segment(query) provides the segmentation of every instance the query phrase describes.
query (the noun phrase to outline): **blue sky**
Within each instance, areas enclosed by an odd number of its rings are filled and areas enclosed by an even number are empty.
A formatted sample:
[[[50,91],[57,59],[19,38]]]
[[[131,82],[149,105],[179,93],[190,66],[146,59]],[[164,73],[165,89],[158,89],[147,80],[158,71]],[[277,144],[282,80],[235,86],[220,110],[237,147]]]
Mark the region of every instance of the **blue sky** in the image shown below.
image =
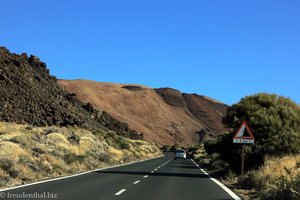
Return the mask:
[[[229,104],[237,103],[243,96],[261,92],[275,93],[289,97],[300,104],[300,22],[300,0],[287,0],[283,1],[269,0],[246,1],[220,0],[205,1],[195,0],[104,0],[92,1],[84,0],[80,1],[28,0],[2,0],[1,4],[0,21],[0,45],[5,46],[13,52],[18,53],[25,52],[36,55],[44,61],[50,69],[51,74],[63,79],[86,79],[106,82],[143,84],[152,87],[173,87],[187,93],[196,93],[208,96]]]

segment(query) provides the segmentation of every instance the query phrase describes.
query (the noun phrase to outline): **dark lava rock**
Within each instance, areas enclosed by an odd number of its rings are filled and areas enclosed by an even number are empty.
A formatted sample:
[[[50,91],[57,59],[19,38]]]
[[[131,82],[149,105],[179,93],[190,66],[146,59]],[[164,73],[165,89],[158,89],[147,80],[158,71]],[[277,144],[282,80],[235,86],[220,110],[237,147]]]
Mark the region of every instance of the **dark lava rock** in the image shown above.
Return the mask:
[[[31,55],[29,59],[26,53],[19,55],[10,52],[4,47],[0,47],[0,120],[3,121],[18,123],[26,123],[31,125],[40,126],[55,125],[59,126],[76,125],[85,128],[102,128],[112,130],[121,135],[136,139],[141,139],[142,135],[133,130],[129,129],[127,124],[120,122],[104,112],[102,113],[95,109],[89,104],[85,104],[78,100],[75,94],[71,94],[61,88],[57,83],[56,77],[50,75],[45,63],[41,62],[39,58]]]
[[[183,97],[181,92],[178,90],[170,88],[157,88],[159,89],[155,89],[156,93],[160,95],[164,100],[167,103],[172,106],[179,107],[186,107],[185,101]]]
[[[185,94],[184,92],[183,96],[186,103],[188,109],[193,116],[207,126],[210,130],[211,131],[206,131],[211,133],[212,132],[218,134],[218,133],[222,133],[228,131],[222,122],[223,117],[226,113],[228,106],[222,103],[216,102],[208,99],[203,96],[195,94]]]
[[[182,93],[176,89],[168,88],[160,88],[155,90],[157,94],[159,94],[166,103],[172,106],[179,107],[184,109],[192,116],[199,121],[199,123],[203,124],[206,128],[198,132],[201,141],[203,140],[205,135],[208,136],[217,135],[221,133],[228,131],[222,122],[223,117],[226,113],[228,106],[220,102],[215,101],[215,100],[207,98],[207,97],[195,94],[190,94]]]
[[[127,86],[123,86],[122,88],[132,91],[138,91],[143,90],[143,88],[139,86],[129,85],[125,85]]]

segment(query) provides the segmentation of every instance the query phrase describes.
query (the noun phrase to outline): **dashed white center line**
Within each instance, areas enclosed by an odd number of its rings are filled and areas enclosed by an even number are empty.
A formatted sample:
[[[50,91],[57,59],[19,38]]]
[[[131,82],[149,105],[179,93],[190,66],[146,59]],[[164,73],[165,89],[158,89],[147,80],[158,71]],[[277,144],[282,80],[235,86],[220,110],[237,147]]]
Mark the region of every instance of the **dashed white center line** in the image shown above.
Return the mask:
[[[151,173],[154,173],[154,171],[151,171]]]
[[[115,194],[115,196],[119,196],[120,195],[126,191],[126,189],[121,189],[120,191]]]
[[[132,184],[137,184],[141,181],[139,179],[138,181],[136,181]]]
[[[144,178],[147,178],[148,176],[149,175],[145,175]]]

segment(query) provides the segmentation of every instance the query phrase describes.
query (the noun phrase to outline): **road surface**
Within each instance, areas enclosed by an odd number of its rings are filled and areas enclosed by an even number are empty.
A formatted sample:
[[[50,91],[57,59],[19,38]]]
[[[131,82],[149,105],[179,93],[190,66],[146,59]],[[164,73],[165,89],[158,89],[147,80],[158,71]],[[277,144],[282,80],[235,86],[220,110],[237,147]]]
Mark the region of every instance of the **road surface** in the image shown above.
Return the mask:
[[[233,193],[231,195],[215,182],[190,159],[184,160],[173,160],[173,154],[169,152],[166,156],[124,166],[101,170],[78,176],[52,181],[42,183],[4,191],[0,191],[0,199],[30,199],[65,200],[197,200],[213,199],[217,200],[238,199]]]

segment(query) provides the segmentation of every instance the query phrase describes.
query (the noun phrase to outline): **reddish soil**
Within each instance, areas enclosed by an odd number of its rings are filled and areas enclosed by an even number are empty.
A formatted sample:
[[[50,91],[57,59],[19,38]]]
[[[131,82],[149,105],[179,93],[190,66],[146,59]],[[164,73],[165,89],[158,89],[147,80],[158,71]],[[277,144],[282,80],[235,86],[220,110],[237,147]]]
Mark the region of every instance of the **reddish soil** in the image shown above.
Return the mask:
[[[148,87],[139,85],[125,85],[121,84],[105,83],[83,80],[59,80],[60,85],[69,92],[76,94],[81,101],[91,103],[96,109],[107,112],[118,120],[128,123],[130,128],[143,133],[146,140],[152,141],[161,144],[194,144],[199,142],[199,134],[213,136],[226,131],[222,123],[222,116],[226,113],[227,106],[222,103],[204,96],[200,96],[195,94],[182,94],[180,91],[169,88],[152,89]]]

